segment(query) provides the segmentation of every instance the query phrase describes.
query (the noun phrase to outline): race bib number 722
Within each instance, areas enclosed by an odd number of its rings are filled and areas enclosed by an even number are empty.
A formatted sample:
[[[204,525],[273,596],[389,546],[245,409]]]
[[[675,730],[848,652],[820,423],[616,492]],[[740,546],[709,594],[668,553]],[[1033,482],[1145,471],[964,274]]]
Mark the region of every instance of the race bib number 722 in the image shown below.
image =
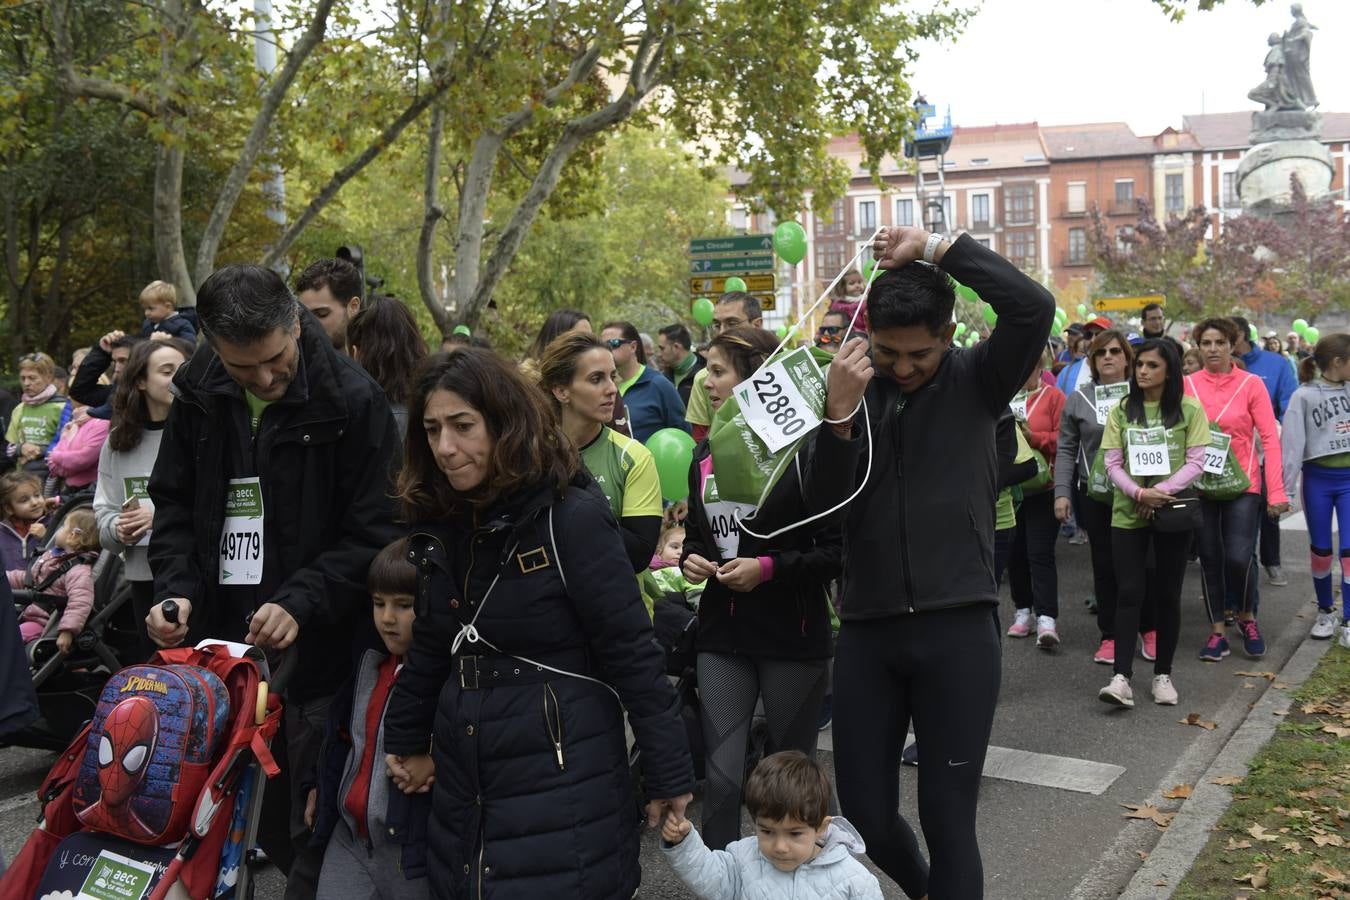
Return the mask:
[[[225,501],[225,518],[220,547],[219,585],[255,585],[261,583],[263,568],[263,500],[259,477],[231,478]]]

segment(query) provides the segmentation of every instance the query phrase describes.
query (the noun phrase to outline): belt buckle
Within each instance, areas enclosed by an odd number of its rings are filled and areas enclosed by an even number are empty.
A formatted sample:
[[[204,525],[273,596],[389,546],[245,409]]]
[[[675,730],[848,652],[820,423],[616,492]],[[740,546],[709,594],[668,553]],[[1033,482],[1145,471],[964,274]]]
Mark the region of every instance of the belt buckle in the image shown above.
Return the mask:
[[[471,655],[460,657],[460,685],[463,690],[477,690],[479,686],[478,657]],[[471,671],[469,664],[472,663]]]

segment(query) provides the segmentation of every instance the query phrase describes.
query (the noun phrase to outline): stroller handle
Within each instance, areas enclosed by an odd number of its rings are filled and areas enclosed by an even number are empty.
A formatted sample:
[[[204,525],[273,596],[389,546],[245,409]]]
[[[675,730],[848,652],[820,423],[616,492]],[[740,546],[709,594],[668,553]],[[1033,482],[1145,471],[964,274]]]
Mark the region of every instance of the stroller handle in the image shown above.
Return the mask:
[[[175,625],[179,624],[179,607],[175,600],[166,600],[161,605],[161,611],[164,618],[168,623]]]

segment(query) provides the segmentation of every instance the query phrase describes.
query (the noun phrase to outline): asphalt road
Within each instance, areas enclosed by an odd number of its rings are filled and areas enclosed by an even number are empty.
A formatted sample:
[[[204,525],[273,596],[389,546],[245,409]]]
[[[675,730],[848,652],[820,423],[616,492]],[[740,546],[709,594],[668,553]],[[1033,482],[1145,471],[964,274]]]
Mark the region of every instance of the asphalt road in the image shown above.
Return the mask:
[[[1003,682],[992,742],[995,746],[1121,766],[1125,770],[1100,796],[987,776],[982,787],[979,829],[988,898],[1017,898],[1114,897],[1159,835],[1152,823],[1125,819],[1120,803],[1137,803],[1176,781],[1193,781],[1199,775],[1269,682],[1265,678],[1235,677],[1237,671],[1278,672],[1311,626],[1312,603],[1304,533],[1284,532],[1284,565],[1292,585],[1280,589],[1261,583],[1261,621],[1270,650],[1260,662],[1247,660],[1235,635],[1229,635],[1235,652],[1218,665],[1201,663],[1197,654],[1209,631],[1200,597],[1199,564],[1189,566],[1183,593],[1182,634],[1173,676],[1182,701],[1178,707],[1155,707],[1148,696],[1149,664],[1137,660],[1134,683],[1137,706],[1133,711],[1114,710],[1096,699],[1096,691],[1110,679],[1110,669],[1090,661],[1097,642],[1095,619],[1086,612],[1082,600],[1091,590],[1087,548],[1059,541],[1062,645],[1053,653],[1039,651],[1030,640],[1004,642]],[[0,848],[11,859],[32,826],[38,808],[31,795],[53,759],[49,753],[13,748],[0,750]],[[652,834],[643,841],[644,898],[688,898],[657,851]],[[917,770],[905,768],[901,778],[901,812],[916,824],[915,790]],[[258,898],[281,898],[281,879],[271,870],[262,877]],[[1177,723],[1191,711],[1220,725],[1214,732]],[[882,877],[884,896],[897,899],[904,894]],[[1004,622],[1012,615],[1005,588]],[[832,753],[821,753],[824,763],[833,767]]]

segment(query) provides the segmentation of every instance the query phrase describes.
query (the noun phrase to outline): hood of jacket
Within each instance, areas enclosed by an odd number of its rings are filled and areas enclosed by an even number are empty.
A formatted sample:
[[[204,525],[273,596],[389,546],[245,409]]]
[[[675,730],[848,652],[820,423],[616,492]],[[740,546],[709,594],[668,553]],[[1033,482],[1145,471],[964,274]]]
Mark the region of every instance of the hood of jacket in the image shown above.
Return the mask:
[[[834,816],[827,830],[822,849],[816,858],[807,862],[805,866],[825,866],[838,862],[849,855],[860,856],[865,853],[866,847],[863,838],[853,825],[841,816]]]

